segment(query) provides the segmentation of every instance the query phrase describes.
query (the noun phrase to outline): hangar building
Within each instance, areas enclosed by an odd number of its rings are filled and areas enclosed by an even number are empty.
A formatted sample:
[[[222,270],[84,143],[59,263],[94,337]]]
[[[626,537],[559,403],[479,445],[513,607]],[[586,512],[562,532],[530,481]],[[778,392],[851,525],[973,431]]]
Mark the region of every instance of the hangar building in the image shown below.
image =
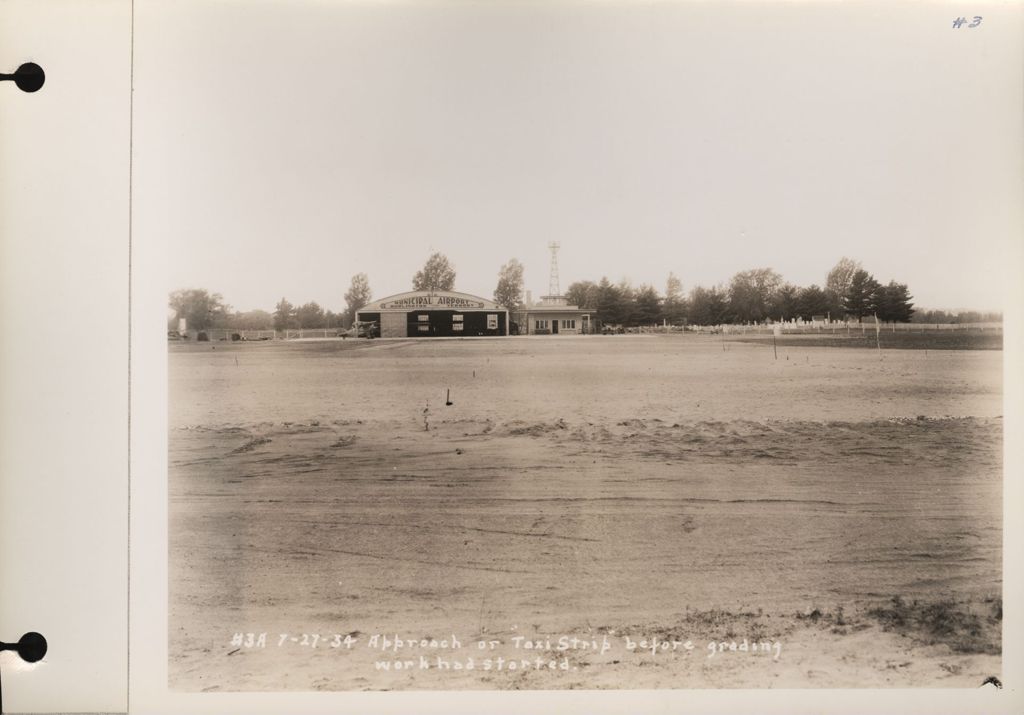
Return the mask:
[[[507,335],[509,331],[508,311],[490,300],[467,294],[449,291],[415,291],[386,297],[368,304],[356,312],[356,321],[377,323],[381,337],[441,337],[500,336]]]

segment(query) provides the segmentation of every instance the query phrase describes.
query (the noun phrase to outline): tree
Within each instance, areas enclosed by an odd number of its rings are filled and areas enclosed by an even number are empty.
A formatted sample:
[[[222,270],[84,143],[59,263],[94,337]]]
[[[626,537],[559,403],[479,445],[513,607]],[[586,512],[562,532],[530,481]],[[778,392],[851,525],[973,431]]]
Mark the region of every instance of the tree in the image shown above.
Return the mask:
[[[689,321],[698,325],[718,325],[724,322],[728,308],[727,293],[725,289],[719,287],[705,288],[700,285],[691,290],[689,297]]]
[[[666,321],[672,324],[679,324],[684,322],[686,318],[686,302],[682,292],[682,282],[670,271],[666,284],[666,291],[663,303],[663,316]]]
[[[312,328],[321,328],[325,327],[325,314],[323,309],[315,302],[309,302],[295,309],[294,314],[294,319],[298,327],[303,329]]]
[[[238,330],[264,330],[271,329],[273,325],[273,316],[265,311],[259,309],[246,312],[237,312],[233,314],[228,318],[226,327]]]
[[[913,310],[910,322],[919,323],[975,323],[986,322],[1001,323],[1003,319],[1002,314],[998,312],[985,312],[973,311],[953,312],[942,310]]]
[[[785,282],[776,292],[772,299],[769,311],[769,317],[775,320],[787,321],[798,317],[798,303],[799,289],[795,286]]]
[[[343,314],[344,327],[349,328],[355,320],[356,312],[369,303],[372,297],[372,293],[366,273],[358,273],[352,277],[349,288],[344,295],[344,299],[346,303],[346,308]]]
[[[186,322],[186,329],[205,330],[225,321],[230,307],[224,303],[223,298],[219,293],[211,293],[204,289],[182,289],[171,293],[169,299],[169,307],[174,310],[177,318],[184,318]]]
[[[523,304],[523,266],[517,259],[513,258],[501,267],[497,284],[494,294],[494,300],[501,306],[511,311],[517,311]]]
[[[274,329],[282,331],[295,326],[295,318],[294,316],[295,310],[292,304],[282,297],[281,301],[276,305],[273,320]]]
[[[797,295],[796,304],[796,312],[798,316],[804,320],[810,320],[815,316],[826,316],[832,311],[832,303],[825,291],[816,285],[812,285],[799,290]]]
[[[565,293],[565,298],[570,305],[575,305],[584,309],[597,310],[599,299],[599,286],[593,282],[585,280],[571,283]]]
[[[738,322],[759,322],[769,317],[769,310],[776,293],[783,282],[782,275],[769,268],[760,268],[737,273],[731,280],[729,288],[729,309],[732,319]]]
[[[618,287],[610,283],[607,277],[603,277],[597,286],[597,303],[596,308],[600,319],[603,324],[610,325],[620,324],[624,322],[624,316],[625,312],[621,292]]]
[[[891,280],[888,285],[879,287],[876,293],[876,312],[878,319],[884,322],[910,322],[911,317],[914,313],[913,305],[907,284],[899,284]]]
[[[626,326],[633,326],[639,324],[636,297],[636,291],[626,279],[622,279],[616,286],[618,293],[618,300],[619,322]]]
[[[843,311],[845,297],[847,294],[854,274],[863,268],[860,263],[844,256],[836,264],[828,273],[825,285],[825,292],[830,301],[829,311],[837,316]]]
[[[866,315],[872,314],[876,308],[876,293],[879,287],[878,283],[866,270],[858,269],[853,275],[843,301],[843,308],[847,314],[855,316],[859,321]]]
[[[453,289],[456,275],[454,268],[443,254],[436,252],[430,256],[422,269],[413,276],[413,290],[420,291],[449,291]]]
[[[662,317],[662,300],[655,289],[649,285],[642,285],[635,293],[635,317],[636,324],[643,325],[650,325],[660,322]]]

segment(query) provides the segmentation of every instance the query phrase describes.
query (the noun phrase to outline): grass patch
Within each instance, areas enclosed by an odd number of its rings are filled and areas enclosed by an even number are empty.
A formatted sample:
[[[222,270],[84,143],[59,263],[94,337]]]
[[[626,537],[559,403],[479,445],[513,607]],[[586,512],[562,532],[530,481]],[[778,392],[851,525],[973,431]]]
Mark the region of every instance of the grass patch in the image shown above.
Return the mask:
[[[972,609],[969,605],[951,600],[926,603],[915,600],[908,602],[897,596],[893,598],[885,605],[867,610],[867,615],[873,618],[887,631],[893,631],[930,645],[942,643],[947,645],[956,653],[1001,654],[1002,600],[994,598],[987,600],[980,608]]]
[[[913,332],[887,332],[884,328],[878,338],[882,349],[951,350],[1003,350],[1002,330],[948,330]],[[801,334],[785,334],[775,340],[777,347],[824,347],[877,349],[874,327],[870,326],[862,335],[860,329],[853,329],[848,336],[845,330],[837,330],[835,335],[828,332]],[[754,335],[730,334],[728,340],[738,342],[770,343],[772,335],[758,334]]]

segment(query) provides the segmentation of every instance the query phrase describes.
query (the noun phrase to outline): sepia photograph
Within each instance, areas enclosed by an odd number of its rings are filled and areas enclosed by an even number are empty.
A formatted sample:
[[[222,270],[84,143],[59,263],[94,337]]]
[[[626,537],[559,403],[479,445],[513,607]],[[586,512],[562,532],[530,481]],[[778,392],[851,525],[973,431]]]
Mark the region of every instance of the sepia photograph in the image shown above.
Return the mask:
[[[1020,240],[1019,155],[1006,145],[1019,131],[1020,6],[930,3],[434,2],[143,3],[134,19],[133,242],[163,250],[155,289],[167,305],[139,319],[166,336],[166,479],[145,477],[166,493],[166,688],[177,693],[844,688],[1003,688],[1004,270],[1007,243]]]
[[[771,0],[0,0],[0,713],[149,713],[695,713],[1010,715],[1021,710],[1024,460],[1024,8],[1018,0],[973,3]]]

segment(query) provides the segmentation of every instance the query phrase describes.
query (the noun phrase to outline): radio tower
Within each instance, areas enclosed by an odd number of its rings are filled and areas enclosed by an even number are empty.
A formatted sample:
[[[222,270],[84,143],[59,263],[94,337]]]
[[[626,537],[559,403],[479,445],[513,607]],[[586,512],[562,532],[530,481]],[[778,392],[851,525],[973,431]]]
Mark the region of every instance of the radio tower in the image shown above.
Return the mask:
[[[549,248],[551,255],[549,287],[549,296],[555,297],[560,295],[559,276],[558,272],[557,255],[560,245],[558,242],[549,242]]]

